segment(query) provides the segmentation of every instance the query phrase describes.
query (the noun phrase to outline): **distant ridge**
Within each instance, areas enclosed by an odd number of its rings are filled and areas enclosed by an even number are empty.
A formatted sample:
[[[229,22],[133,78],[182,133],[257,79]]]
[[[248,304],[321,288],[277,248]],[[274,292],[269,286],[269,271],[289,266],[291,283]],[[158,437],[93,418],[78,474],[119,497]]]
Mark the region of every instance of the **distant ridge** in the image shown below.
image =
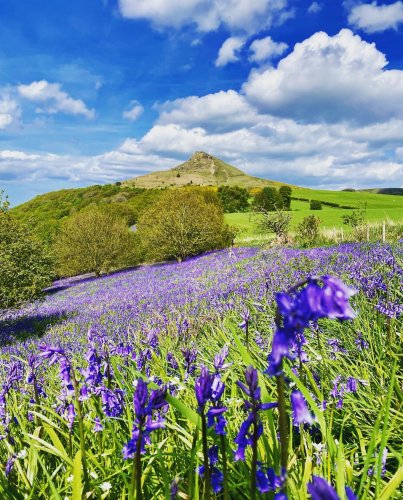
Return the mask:
[[[185,162],[169,170],[163,171],[155,172],[134,178],[125,182],[126,184],[142,188],[151,188],[178,187],[188,185],[213,186],[230,185],[235,185],[246,188],[273,186],[278,186],[284,184],[274,181],[251,176],[246,174],[239,169],[214,156],[202,151],[197,151]]]

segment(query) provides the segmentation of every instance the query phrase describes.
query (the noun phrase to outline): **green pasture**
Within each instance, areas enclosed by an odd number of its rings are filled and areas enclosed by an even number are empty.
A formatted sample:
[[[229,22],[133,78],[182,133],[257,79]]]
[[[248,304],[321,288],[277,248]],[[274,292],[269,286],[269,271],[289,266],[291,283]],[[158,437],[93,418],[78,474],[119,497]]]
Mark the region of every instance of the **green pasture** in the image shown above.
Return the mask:
[[[314,190],[302,188],[294,188],[291,196],[337,203],[341,205],[349,205],[357,208],[366,206],[366,219],[368,223],[373,223],[385,221],[403,222],[403,197],[399,196],[375,194],[371,193],[359,192],[326,191]],[[351,212],[347,209],[337,208],[322,206],[322,210],[316,211],[309,210],[309,202],[296,200],[292,200],[291,205],[291,213],[292,217],[291,228],[295,228],[302,220],[306,216],[314,214],[322,220],[321,228],[324,230],[343,228],[343,231],[348,232],[350,228],[342,223],[342,216]],[[260,235],[257,226],[260,216],[251,212],[247,213],[233,213],[225,214],[225,218],[227,223],[238,228],[241,231],[237,240],[248,238],[264,239],[264,235]]]

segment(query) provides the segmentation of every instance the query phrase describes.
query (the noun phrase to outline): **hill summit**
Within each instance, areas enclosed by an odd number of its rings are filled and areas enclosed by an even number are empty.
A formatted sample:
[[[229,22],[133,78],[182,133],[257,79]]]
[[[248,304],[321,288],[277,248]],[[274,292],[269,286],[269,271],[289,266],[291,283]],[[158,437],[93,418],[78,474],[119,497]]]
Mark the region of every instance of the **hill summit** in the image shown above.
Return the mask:
[[[185,162],[169,170],[156,172],[133,178],[133,179],[126,181],[127,184],[142,188],[150,188],[173,187],[189,185],[211,186],[232,185],[236,185],[246,188],[270,186],[278,185],[279,183],[272,181],[251,176],[246,174],[239,169],[227,163],[212,155],[202,151],[197,151]]]

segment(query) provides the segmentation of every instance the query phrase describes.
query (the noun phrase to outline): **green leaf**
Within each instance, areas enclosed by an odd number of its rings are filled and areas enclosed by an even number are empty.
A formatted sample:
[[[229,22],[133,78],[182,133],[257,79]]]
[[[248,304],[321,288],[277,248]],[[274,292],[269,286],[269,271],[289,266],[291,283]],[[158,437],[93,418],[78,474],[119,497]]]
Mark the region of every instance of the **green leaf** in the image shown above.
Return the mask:
[[[75,456],[73,463],[73,483],[72,500],[82,500],[82,463],[81,450],[78,450]]]

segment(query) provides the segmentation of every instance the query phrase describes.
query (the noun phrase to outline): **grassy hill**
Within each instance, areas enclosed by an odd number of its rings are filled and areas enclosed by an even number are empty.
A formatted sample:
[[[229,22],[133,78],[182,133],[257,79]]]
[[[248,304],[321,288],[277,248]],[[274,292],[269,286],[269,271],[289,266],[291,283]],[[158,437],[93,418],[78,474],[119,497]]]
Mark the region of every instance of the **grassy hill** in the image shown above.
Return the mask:
[[[143,210],[155,202],[161,194],[161,189],[170,189],[185,186],[207,186],[236,185],[249,189],[270,186],[279,187],[283,183],[251,176],[213,156],[203,152],[196,152],[188,161],[172,169],[153,173],[110,185],[96,185],[85,188],[61,190],[40,195],[27,202],[12,209],[16,216],[30,225],[42,239],[51,241],[62,219],[90,205],[103,205],[120,214],[127,217],[129,224],[134,224]],[[398,189],[391,194],[381,194],[385,190],[357,191],[338,191],[316,190],[292,186],[292,225],[296,225],[307,215],[315,213],[322,219],[324,228],[342,227],[342,217],[346,212],[345,207],[356,207],[360,205],[366,205],[368,221],[378,221],[389,219],[396,221],[403,220],[403,197]],[[242,229],[244,235],[256,235],[256,216],[251,216],[248,212],[238,214],[226,214],[227,222]],[[322,207],[322,211],[312,212],[309,208],[309,202],[312,198],[323,202],[338,203],[341,207]]]
[[[125,182],[125,185],[143,188],[179,187],[189,185],[212,186],[219,186],[223,185],[238,186],[248,189],[269,186],[279,186],[283,184],[275,181],[254,177],[246,174],[237,168],[209,154],[198,151],[189,160],[169,170],[155,172],[134,178]]]

